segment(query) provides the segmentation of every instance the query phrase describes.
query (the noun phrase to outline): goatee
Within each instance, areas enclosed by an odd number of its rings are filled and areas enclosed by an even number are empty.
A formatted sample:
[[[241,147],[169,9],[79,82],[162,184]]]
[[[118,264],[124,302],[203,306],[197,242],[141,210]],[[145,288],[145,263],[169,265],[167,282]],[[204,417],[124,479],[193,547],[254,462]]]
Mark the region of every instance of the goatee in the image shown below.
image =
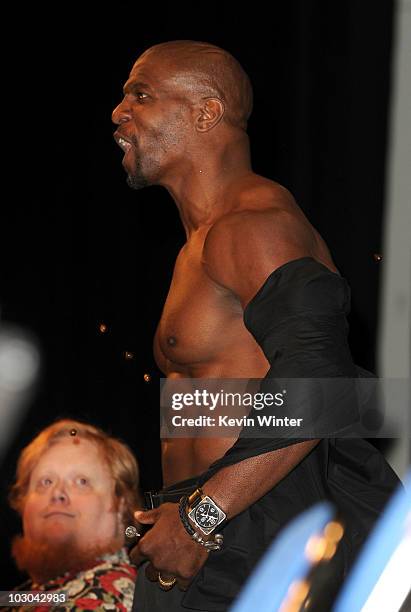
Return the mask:
[[[129,174],[127,177],[127,182],[128,186],[135,190],[139,190],[144,188],[150,186],[150,182],[144,177],[142,173],[133,173],[133,175]]]
[[[131,138],[134,147],[135,155],[135,162],[134,167],[132,173],[129,173],[127,177],[127,185],[133,189],[137,190],[141,189],[150,185],[150,183],[147,179],[142,169],[141,160],[141,155],[137,139]]]
[[[102,555],[113,553],[118,550],[118,546],[95,547],[86,549],[79,549],[78,545],[73,536],[62,541],[56,542],[34,542],[26,537],[19,535],[14,538],[12,544],[12,555],[19,570],[26,571],[34,583],[44,584],[63,575],[67,572],[78,572],[92,567]]]

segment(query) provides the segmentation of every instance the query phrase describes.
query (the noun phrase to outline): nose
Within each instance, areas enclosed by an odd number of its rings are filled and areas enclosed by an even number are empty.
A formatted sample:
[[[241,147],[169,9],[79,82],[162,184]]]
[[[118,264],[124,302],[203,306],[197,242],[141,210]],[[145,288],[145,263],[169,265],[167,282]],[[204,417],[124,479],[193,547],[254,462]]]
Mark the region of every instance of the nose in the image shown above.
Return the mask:
[[[125,96],[120,104],[113,110],[112,115],[112,120],[117,126],[128,121],[131,119],[131,112],[130,107]]]
[[[65,487],[63,483],[59,482],[58,481],[52,490],[51,495],[51,501],[54,503],[58,504],[67,505],[69,502],[69,497]]]

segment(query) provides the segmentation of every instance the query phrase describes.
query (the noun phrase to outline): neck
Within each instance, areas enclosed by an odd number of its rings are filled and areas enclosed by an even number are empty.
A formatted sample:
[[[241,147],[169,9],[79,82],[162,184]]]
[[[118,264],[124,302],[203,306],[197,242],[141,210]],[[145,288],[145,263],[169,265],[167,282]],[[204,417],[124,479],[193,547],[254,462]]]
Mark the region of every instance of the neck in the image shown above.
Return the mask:
[[[232,140],[223,147],[211,147],[201,152],[198,156],[190,158],[185,165],[179,167],[179,171],[170,178],[166,177],[161,183],[169,192],[177,206],[187,237],[202,226],[213,224],[217,219],[236,207],[236,200],[234,194],[234,187],[244,178],[252,175],[248,136],[243,133],[236,139]]]

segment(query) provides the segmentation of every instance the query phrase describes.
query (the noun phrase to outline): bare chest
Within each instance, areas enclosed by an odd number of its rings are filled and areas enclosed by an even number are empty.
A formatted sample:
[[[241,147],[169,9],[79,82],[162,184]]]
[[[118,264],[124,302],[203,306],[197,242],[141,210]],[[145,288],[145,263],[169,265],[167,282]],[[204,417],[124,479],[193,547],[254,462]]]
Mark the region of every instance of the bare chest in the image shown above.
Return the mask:
[[[170,288],[157,330],[154,343],[154,352],[159,367],[167,374],[175,370],[185,374],[188,366],[206,364],[215,360],[230,343],[236,330],[243,327],[241,306],[229,292],[218,286],[208,277],[201,262],[201,248],[191,248],[181,252],[177,260]],[[249,334],[245,328],[243,334]]]

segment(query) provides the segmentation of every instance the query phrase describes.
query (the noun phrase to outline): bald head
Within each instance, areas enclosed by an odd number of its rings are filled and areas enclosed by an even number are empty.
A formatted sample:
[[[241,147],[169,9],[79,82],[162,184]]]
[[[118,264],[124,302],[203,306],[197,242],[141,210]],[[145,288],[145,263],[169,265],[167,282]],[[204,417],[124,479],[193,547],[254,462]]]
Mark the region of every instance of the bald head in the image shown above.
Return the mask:
[[[167,65],[169,72],[169,80],[175,80],[176,86],[185,90],[186,94],[193,100],[212,98],[217,98],[224,104],[224,113],[223,120],[235,127],[246,130],[248,120],[252,110],[253,98],[252,88],[249,78],[237,60],[228,52],[212,44],[201,42],[184,40],[162,43],[154,46],[145,51],[138,61],[160,60],[163,65]]]

